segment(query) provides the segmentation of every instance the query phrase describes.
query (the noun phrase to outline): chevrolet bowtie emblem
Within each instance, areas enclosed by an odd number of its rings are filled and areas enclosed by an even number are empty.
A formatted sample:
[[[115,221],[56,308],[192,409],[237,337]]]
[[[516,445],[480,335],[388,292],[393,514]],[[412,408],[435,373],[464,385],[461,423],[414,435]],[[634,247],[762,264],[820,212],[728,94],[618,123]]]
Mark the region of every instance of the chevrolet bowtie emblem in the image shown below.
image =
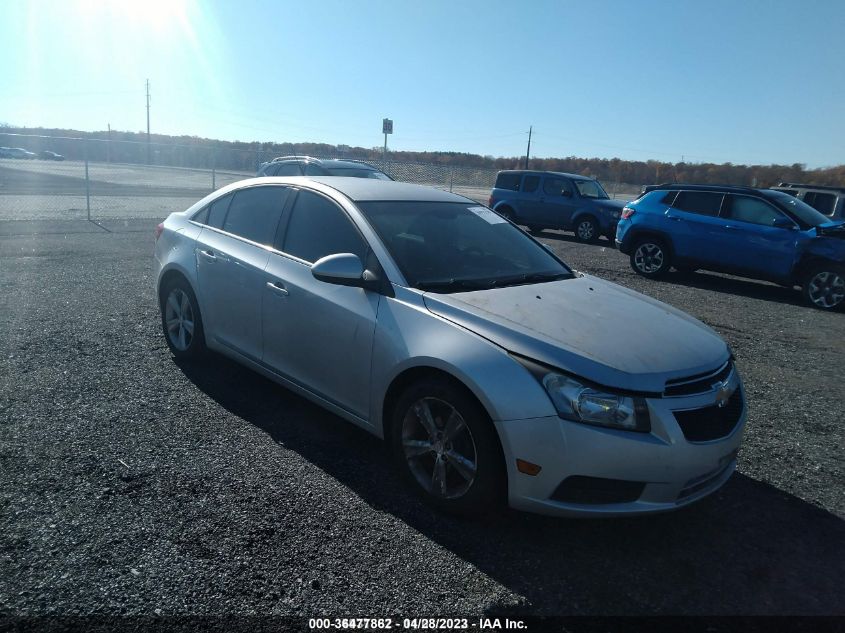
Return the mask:
[[[727,404],[733,391],[730,387],[728,381],[714,383],[713,388],[717,391],[716,396],[716,404],[718,408],[724,408]]]

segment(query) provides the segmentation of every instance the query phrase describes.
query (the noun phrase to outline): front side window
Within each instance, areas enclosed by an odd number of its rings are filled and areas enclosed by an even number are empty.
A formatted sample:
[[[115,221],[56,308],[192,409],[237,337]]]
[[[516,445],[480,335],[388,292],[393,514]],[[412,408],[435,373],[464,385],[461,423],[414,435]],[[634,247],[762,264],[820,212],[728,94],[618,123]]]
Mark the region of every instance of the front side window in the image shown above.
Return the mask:
[[[609,199],[609,196],[598,182],[594,180],[574,180],[575,184],[578,189],[580,196],[584,198],[605,199]]]
[[[678,210],[710,216],[718,216],[724,195],[720,193],[701,191],[680,191],[677,196],[672,206]]]
[[[769,204],[761,200],[746,196],[735,196],[730,196],[730,203],[727,210],[726,217],[735,220],[748,223],[769,226],[773,226],[776,219],[785,217],[782,214]]]
[[[523,191],[528,193],[536,191],[538,187],[540,180],[540,176],[525,176],[523,182]]]
[[[252,187],[240,190],[235,195],[231,203],[222,228],[225,231],[264,245],[272,246],[285,199],[288,192],[288,187],[273,186],[275,187]]]
[[[364,168],[326,168],[328,175],[335,176],[346,177],[367,178],[385,180],[390,180],[390,178],[385,174],[381,172]]]
[[[298,176],[303,175],[299,163],[282,163],[276,170],[274,174],[276,176]]]
[[[571,191],[568,181],[562,178],[554,177],[546,177],[544,180],[543,189],[544,193],[551,196],[561,196],[565,192]]]
[[[369,248],[346,213],[336,204],[324,196],[309,191],[301,190],[296,198],[287,227],[282,250],[291,255],[312,263],[325,256],[340,253],[351,253],[357,255],[364,263]]]
[[[306,163],[304,166],[304,175],[309,176],[322,176],[326,175],[326,170],[319,165],[312,163]]]
[[[372,201],[357,204],[378,234],[410,285],[419,289],[437,292],[454,292],[546,281],[572,277],[571,271],[550,253],[520,230],[486,207],[466,202],[446,202],[404,201],[398,202]]]

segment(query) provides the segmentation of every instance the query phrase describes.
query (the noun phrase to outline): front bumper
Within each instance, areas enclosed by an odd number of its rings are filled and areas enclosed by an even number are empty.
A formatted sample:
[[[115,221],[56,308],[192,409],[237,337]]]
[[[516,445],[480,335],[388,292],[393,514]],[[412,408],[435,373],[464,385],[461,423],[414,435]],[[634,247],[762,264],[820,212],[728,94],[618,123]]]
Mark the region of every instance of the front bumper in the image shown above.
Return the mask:
[[[507,463],[510,506],[516,509],[559,516],[604,517],[667,512],[688,505],[714,492],[728,480],[736,468],[736,457],[741,443],[747,412],[744,403],[737,423],[727,436],[711,441],[695,442],[687,441],[672,411],[713,405],[712,393],[690,397],[653,399],[647,400],[652,424],[651,433],[617,431],[564,420],[556,416],[523,420],[501,421],[496,423]],[[609,502],[601,495],[591,502],[560,501],[554,498],[565,480],[582,480],[615,481],[637,490],[633,498],[620,502]],[[535,477],[518,471],[516,467],[517,458],[543,467]]]

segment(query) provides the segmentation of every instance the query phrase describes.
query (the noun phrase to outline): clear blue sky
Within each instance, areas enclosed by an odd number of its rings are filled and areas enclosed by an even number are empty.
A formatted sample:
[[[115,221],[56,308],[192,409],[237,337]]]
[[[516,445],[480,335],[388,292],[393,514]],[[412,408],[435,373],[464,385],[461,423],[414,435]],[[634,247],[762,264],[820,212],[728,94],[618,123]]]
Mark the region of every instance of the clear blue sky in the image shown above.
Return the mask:
[[[845,163],[845,0],[737,0],[448,1],[434,0],[390,1],[124,0],[7,0],[0,4],[0,123],[77,129],[142,131],[146,127],[144,81],[151,79],[151,131],[245,141],[309,141],[370,147],[382,145],[381,119],[391,117],[396,128],[388,147],[399,150],[461,151],[499,156],[524,154],[529,125],[533,125],[532,156],[569,156],[752,163],[806,163],[810,168]]]

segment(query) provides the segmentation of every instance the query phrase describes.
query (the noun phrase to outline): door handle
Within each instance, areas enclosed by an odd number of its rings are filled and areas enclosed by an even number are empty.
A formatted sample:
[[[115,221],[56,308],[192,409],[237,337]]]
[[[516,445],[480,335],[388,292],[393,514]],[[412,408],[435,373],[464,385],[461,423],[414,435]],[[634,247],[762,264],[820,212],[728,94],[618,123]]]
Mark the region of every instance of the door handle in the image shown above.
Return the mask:
[[[202,250],[201,249],[197,251],[199,255],[200,255],[205,259],[212,262],[217,260],[217,258],[214,254],[213,251],[210,251]]]
[[[682,218],[678,216],[670,214],[668,214],[666,215],[667,219],[669,219],[675,221],[681,221]]]
[[[281,282],[267,282],[266,287],[276,294],[280,296],[289,296],[289,292]]]

